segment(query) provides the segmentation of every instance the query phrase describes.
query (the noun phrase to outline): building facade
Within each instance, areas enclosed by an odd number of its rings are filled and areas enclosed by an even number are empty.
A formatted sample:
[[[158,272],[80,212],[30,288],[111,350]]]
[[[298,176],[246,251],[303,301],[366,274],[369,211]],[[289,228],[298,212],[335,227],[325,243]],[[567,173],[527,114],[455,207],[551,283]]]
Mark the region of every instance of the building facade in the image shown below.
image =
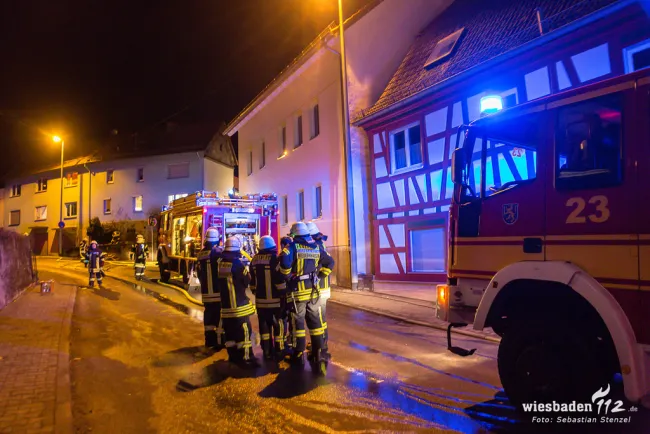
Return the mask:
[[[281,230],[288,234],[292,222],[314,220],[322,232],[328,235],[327,246],[337,262],[337,284],[350,287],[356,279],[350,276],[350,254],[356,254],[358,273],[370,274],[370,232],[368,224],[369,195],[367,139],[362,129],[353,129],[351,141],[353,197],[348,198],[343,131],[343,121],[338,28],[331,26],[322,33],[263,91],[227,126],[226,135],[238,134],[239,150],[239,191],[273,191],[279,195]],[[353,113],[362,108],[367,108],[378,98],[418,32],[436,15],[448,5],[450,1],[411,0],[407,5],[399,0],[386,0],[375,2],[348,20],[345,29],[349,99],[349,111]],[[351,244],[347,217],[350,203],[354,204],[353,213],[356,230]]]
[[[29,175],[7,179],[4,197],[4,227],[30,236],[34,254],[58,254],[59,221],[63,221],[64,250],[68,253],[74,250],[83,237],[91,219],[98,217],[101,223],[117,227],[124,226],[138,232],[143,231],[149,217],[157,214],[173,199],[202,190],[217,191],[224,195],[233,185],[234,154],[227,139],[225,148],[222,137],[215,136],[207,147],[203,146],[194,151],[167,153],[152,152],[148,155],[115,158],[95,156],[65,161],[63,176],[63,207],[61,207],[61,188],[60,167],[54,167]]]
[[[643,2],[603,0],[575,1],[541,1],[499,2],[487,9],[477,0],[458,0],[430,24],[415,42],[377,103],[359,115],[353,123],[364,128],[371,139],[370,150],[372,157],[372,235],[376,278],[383,281],[432,282],[445,280],[447,265],[448,210],[453,190],[450,171],[451,155],[462,137],[458,137],[459,126],[480,118],[480,98],[490,95],[500,96],[504,108],[650,66],[650,22]],[[536,153],[503,147],[489,149],[491,162],[486,173],[486,187],[498,187],[510,181],[533,178],[536,171]],[[474,182],[479,182],[481,176],[472,173]]]

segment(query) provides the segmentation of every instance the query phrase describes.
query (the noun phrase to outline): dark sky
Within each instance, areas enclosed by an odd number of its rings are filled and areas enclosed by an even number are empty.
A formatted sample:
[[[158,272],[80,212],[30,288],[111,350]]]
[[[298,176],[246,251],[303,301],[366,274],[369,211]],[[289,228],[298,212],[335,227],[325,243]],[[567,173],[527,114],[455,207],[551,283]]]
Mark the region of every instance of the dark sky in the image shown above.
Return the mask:
[[[337,19],[337,0],[5,0],[0,3],[0,143],[4,159],[0,157],[0,176],[11,167],[57,162],[59,148],[52,145],[44,133],[59,132],[67,137],[66,146],[71,155],[85,153],[92,147],[91,140],[106,137],[114,128],[123,134],[145,129],[170,115],[190,106],[179,118],[186,120],[230,120],[330,22]],[[346,17],[370,0],[344,0]]]

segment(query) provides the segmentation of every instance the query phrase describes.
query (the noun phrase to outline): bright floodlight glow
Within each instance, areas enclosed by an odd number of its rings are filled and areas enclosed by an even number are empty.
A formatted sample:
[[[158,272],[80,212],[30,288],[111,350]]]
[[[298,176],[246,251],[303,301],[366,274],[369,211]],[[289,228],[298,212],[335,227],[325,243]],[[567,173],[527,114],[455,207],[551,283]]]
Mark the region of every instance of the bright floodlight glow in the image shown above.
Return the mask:
[[[488,114],[497,112],[503,109],[503,105],[501,96],[496,95],[492,95],[490,96],[486,96],[481,98],[480,103],[480,112],[483,114]]]
[[[229,195],[233,195],[234,194],[234,190],[232,189],[231,188],[228,192]]]
[[[58,136],[53,136],[52,139],[55,143],[58,143],[62,141],[62,139]]]

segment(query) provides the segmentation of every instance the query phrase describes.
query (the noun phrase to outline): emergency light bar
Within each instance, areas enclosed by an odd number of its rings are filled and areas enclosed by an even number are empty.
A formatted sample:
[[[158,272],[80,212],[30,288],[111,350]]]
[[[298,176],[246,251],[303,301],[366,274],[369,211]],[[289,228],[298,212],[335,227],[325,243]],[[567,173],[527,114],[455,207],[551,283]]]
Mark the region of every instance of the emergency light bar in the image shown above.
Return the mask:
[[[489,96],[481,97],[480,104],[480,113],[483,115],[492,114],[497,112],[503,109],[503,105],[502,98],[497,95],[493,95]]]

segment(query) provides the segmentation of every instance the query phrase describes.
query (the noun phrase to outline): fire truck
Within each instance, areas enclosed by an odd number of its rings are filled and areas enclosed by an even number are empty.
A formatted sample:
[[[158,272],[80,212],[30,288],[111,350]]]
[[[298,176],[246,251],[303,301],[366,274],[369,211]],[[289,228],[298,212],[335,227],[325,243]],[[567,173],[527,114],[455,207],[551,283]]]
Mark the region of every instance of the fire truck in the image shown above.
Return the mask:
[[[194,194],[174,200],[167,206],[163,207],[159,232],[159,245],[157,256],[161,282],[168,282],[172,274],[181,276],[184,284],[188,284],[195,268],[197,254],[201,250],[207,229],[216,227],[223,240],[233,235],[241,239],[243,256],[249,260],[256,252],[258,239],[264,235],[271,235],[279,245],[279,229],[277,196],[273,194],[249,194],[240,196],[231,194],[227,197],[219,197],[217,192],[199,191]]]
[[[447,284],[437,286],[437,317],[450,322],[447,334],[449,349],[459,356],[470,356],[474,351],[452,346],[450,329],[472,322],[475,330],[490,328],[501,337],[498,353],[498,371],[506,394],[515,405],[588,398],[620,377],[628,400],[650,405],[650,183],[650,72],[646,70],[545,97],[503,111],[497,97],[485,97],[485,106],[494,112],[462,128],[452,159],[453,200],[449,217]]]

